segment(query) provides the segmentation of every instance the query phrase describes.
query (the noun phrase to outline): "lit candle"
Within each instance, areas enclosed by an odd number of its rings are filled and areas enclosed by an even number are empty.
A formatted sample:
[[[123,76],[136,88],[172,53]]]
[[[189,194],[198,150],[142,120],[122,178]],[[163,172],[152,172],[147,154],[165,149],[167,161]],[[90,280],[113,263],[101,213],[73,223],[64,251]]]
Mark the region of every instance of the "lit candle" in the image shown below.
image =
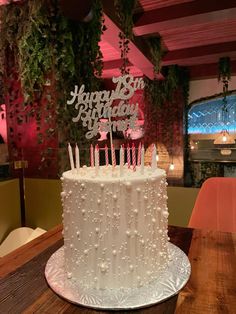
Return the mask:
[[[152,170],[155,170],[157,168],[156,153],[156,146],[154,143],[152,153],[152,157],[151,166]]]
[[[70,143],[68,143],[68,152],[69,154],[70,166],[73,173],[75,168],[74,166],[74,162],[72,150]]]
[[[133,171],[136,171],[136,157],[135,146],[133,142],[132,147],[132,159]]]
[[[141,174],[144,174],[144,156],[145,154],[144,147],[142,144],[141,153]]]
[[[78,145],[76,144],[75,148],[75,152],[76,166],[76,170],[79,171],[80,167],[80,158]]]
[[[120,148],[120,176],[123,176],[124,166],[124,150],[122,145]]]
[[[92,144],[91,143],[90,150],[90,163],[91,167],[94,167],[94,149]]]
[[[99,149],[98,145],[96,145],[95,150],[95,173],[97,177],[99,173]]]
[[[105,156],[106,166],[110,165],[109,164],[108,150],[108,146],[106,144],[105,146]]]

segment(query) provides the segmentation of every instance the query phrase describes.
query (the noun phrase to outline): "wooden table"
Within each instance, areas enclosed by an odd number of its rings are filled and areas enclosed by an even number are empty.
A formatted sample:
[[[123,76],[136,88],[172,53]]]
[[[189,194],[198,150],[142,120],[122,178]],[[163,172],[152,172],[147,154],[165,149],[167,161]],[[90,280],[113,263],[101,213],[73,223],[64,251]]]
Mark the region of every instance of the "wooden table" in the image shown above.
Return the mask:
[[[192,270],[190,279],[185,287],[178,295],[171,298],[166,301],[150,307],[138,310],[128,311],[98,311],[75,305],[69,303],[58,296],[49,288],[44,277],[44,271],[45,265],[51,254],[63,244],[61,233],[61,226],[58,226],[29,243],[6,256],[0,259],[0,314],[10,313],[14,314],[23,313],[36,313],[40,314],[45,313],[51,314],[58,313],[90,313],[94,314],[109,313],[129,313],[134,314],[138,313],[151,314],[165,313],[188,314],[211,314],[218,313],[227,314],[236,313],[236,234],[216,232],[212,231],[194,230],[189,228],[169,227],[169,233],[172,243],[178,246],[187,254],[191,262]]]

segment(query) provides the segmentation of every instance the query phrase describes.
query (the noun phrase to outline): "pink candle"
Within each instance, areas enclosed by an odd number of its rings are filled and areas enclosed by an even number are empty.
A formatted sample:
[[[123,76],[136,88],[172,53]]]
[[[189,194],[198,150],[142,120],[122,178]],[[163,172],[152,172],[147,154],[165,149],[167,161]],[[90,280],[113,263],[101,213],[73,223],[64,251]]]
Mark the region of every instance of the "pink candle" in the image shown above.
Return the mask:
[[[95,150],[95,173],[97,177],[99,173],[99,147],[100,146],[96,145]]]
[[[130,149],[129,143],[127,146],[127,160],[128,168],[130,168],[131,162]]]
[[[115,151],[114,146],[112,143],[112,164],[114,168],[116,166],[116,162]]]
[[[145,152],[144,147],[142,144],[141,153],[141,174],[144,174],[144,160]]]
[[[136,171],[136,157],[135,146],[133,142],[132,147],[132,159],[133,171]]]
[[[124,149],[123,145],[121,145],[120,152],[120,176],[123,176],[124,166]]]
[[[91,167],[94,167],[94,149],[92,144],[91,143],[90,150],[90,163]]]
[[[109,146],[105,145],[105,156],[106,166],[110,165],[109,164],[109,160],[108,151],[108,147]]]
[[[139,143],[138,152],[138,158],[137,165],[140,166],[141,164],[141,142]]]
[[[95,147],[95,148],[97,152],[97,157],[98,155],[97,159],[98,157],[98,166],[100,164],[100,160],[99,147],[97,143]]]

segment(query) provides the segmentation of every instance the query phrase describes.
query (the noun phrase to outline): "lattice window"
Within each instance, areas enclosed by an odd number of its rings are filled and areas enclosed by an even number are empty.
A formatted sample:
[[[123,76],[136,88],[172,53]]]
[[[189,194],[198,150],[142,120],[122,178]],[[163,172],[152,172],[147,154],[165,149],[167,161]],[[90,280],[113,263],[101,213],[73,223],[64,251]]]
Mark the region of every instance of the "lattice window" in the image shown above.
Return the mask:
[[[223,102],[223,97],[211,99],[211,100],[202,101],[193,105],[190,109],[188,115],[188,134],[213,134],[222,131],[222,129],[226,129],[230,132],[236,132],[236,95],[227,96],[227,110],[225,111],[222,110]]]

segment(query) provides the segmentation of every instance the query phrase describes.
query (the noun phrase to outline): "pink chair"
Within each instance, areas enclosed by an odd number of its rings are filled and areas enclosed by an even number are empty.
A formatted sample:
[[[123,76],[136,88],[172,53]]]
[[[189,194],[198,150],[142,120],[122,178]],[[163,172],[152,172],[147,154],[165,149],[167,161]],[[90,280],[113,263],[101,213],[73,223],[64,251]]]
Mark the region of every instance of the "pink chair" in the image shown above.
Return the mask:
[[[236,232],[236,178],[217,177],[213,177],[206,180],[203,184],[200,190],[195,203],[189,223],[188,227],[196,228],[214,230],[228,232]]]

